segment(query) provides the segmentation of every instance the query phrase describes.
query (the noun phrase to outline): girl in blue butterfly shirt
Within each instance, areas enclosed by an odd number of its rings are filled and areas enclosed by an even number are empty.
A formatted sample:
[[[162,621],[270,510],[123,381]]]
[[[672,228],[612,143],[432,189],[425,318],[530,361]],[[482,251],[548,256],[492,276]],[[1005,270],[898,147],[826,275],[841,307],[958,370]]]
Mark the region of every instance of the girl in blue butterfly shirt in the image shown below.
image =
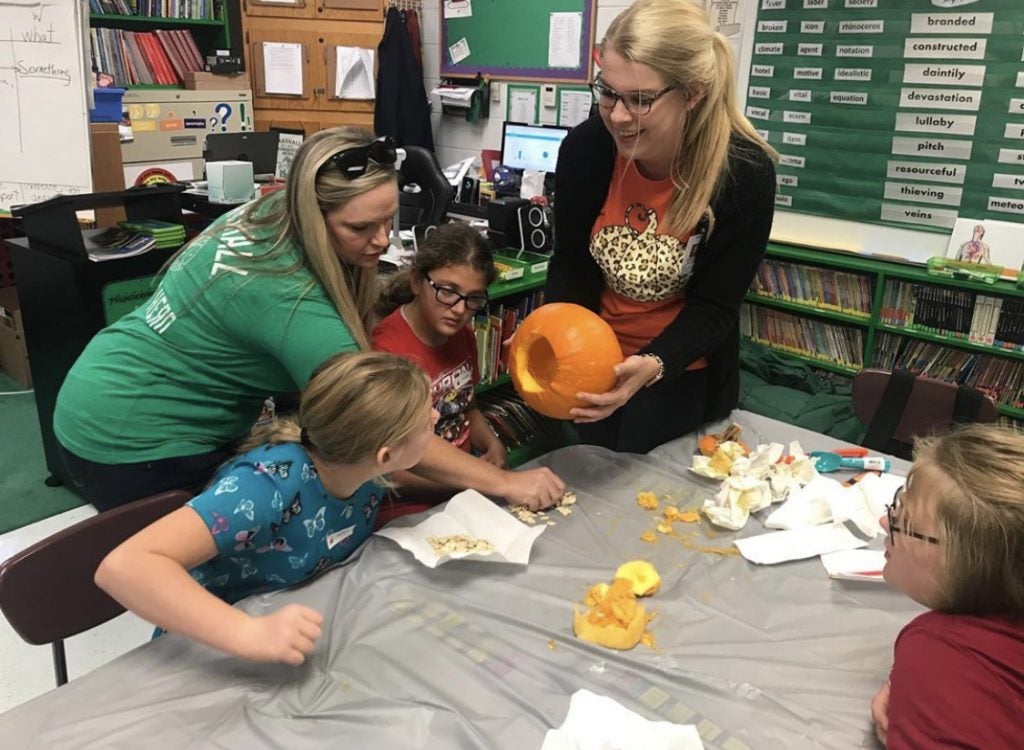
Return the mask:
[[[378,478],[419,463],[431,439],[438,414],[431,408],[429,379],[410,361],[381,351],[341,354],[325,362],[315,373],[302,397],[298,420],[281,420],[255,433],[239,454],[220,469],[207,489],[182,508],[162,518],[121,544],[104,559],[95,575],[96,583],[128,609],[163,628],[248,660],[302,663],[321,634],[322,615],[307,607],[293,603],[264,616],[253,616],[229,605],[248,596],[304,582],[331,565],[346,559],[372,533],[384,483]]]

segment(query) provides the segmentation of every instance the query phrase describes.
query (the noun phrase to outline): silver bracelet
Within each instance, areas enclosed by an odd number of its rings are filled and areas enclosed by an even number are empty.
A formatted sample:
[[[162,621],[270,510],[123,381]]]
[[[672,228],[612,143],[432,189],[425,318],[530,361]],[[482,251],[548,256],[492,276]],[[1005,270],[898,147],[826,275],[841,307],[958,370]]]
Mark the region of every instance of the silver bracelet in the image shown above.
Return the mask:
[[[645,384],[645,387],[649,387],[660,381],[665,376],[665,366],[661,357],[653,353],[644,353],[639,356],[654,359],[658,365],[658,372],[654,377]]]

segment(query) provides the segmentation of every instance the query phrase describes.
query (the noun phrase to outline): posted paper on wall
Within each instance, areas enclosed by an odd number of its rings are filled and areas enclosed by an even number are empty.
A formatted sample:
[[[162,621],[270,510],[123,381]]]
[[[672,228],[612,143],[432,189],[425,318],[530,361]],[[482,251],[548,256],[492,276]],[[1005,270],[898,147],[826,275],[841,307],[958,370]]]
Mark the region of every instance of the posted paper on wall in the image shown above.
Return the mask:
[[[576,12],[550,13],[548,57],[548,68],[578,68],[580,64],[580,49],[582,29],[582,13]]]
[[[444,0],[443,5],[443,14],[445,19],[471,17],[472,15],[472,5],[471,0]]]
[[[449,46],[449,53],[452,64],[457,64],[471,55],[468,39],[464,37]]]
[[[364,48],[338,46],[336,50],[336,71],[334,96],[341,99],[364,100],[375,100],[374,67],[375,50]]]
[[[574,127],[588,118],[592,102],[592,97],[589,91],[562,91],[560,100],[558,124],[564,127]]]
[[[263,46],[264,90],[265,94],[292,95],[303,95],[303,74],[302,45],[298,43],[285,43],[265,42]]]
[[[529,124],[536,124],[537,100],[537,92],[534,90],[511,89],[509,99],[509,121],[513,122]]]

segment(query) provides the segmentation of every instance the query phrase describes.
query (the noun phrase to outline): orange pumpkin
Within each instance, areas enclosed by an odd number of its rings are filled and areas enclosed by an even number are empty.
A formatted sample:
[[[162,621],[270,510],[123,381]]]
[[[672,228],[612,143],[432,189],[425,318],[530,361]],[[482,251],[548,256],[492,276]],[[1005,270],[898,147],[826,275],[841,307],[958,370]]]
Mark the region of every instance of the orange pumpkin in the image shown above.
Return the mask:
[[[578,392],[605,393],[617,383],[613,368],[623,360],[620,344],[610,326],[596,314],[583,307],[568,303],[551,303],[538,308],[525,318],[515,334],[509,354],[509,370],[515,388],[529,406],[540,413],[556,419],[571,419],[570,409],[587,405],[575,397]]]

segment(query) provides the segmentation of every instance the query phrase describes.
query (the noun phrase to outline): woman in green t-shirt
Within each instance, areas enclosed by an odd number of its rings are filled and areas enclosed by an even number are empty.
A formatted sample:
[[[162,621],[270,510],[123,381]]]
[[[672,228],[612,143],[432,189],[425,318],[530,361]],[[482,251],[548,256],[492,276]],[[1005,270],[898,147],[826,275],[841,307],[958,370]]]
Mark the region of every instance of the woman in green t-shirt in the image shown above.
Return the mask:
[[[266,396],[300,391],[318,364],[337,352],[369,348],[368,333],[378,292],[376,266],[389,244],[389,234],[398,205],[395,143],[357,128],[345,127],[321,131],[305,141],[294,158],[287,187],[224,215],[172,258],[150,302],[99,333],[90,343],[67,375],[55,407],[54,426],[69,478],[84,498],[102,511],[170,488],[202,486],[258,417]],[[535,507],[550,505],[563,494],[564,484],[548,469],[509,473],[468,455],[437,439],[415,471],[455,487],[470,487]]]

